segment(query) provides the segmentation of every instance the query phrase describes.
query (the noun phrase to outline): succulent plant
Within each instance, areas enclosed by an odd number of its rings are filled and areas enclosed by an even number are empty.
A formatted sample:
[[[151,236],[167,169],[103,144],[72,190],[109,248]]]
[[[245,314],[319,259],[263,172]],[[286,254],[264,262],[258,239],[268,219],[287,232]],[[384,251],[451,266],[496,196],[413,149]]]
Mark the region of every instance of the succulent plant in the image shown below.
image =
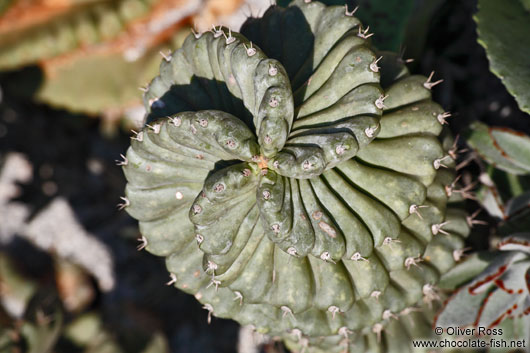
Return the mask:
[[[470,146],[474,148],[481,157],[496,168],[500,169],[515,175],[524,175],[530,173],[530,137],[522,132],[512,130],[507,128],[495,127],[489,127],[488,125],[478,122],[474,122],[470,127],[470,131],[467,140]]]
[[[454,161],[457,152],[451,136],[443,127],[449,114],[431,100],[432,77],[411,75],[399,57],[390,53],[379,54],[372,48],[367,31],[347,8],[297,0],[286,8],[273,6],[260,18],[249,18],[238,33],[216,26],[212,31],[188,36],[182,47],[161,63],[160,74],[151,81],[144,95],[147,126],[133,137],[130,148],[121,163],[128,182],[121,207],[140,222],[141,248],[165,258],[172,285],[196,297],[212,315],[252,325],[260,332],[285,338],[294,349],[332,352],[349,351],[410,351],[410,337],[429,336],[430,325],[418,306],[437,300],[436,285],[441,275],[459,261],[469,228],[465,213],[447,204],[462,199],[455,181]]]
[[[196,22],[204,26],[204,21],[216,20],[220,16],[230,16],[241,4],[240,0],[176,0],[133,0],[99,1],[88,0],[57,4],[52,2],[13,0],[4,5],[0,4],[0,71],[16,69],[29,65],[38,65],[42,71],[42,78],[38,78],[39,86],[35,87],[35,77],[28,75],[27,81],[33,80],[27,88],[17,80],[11,89],[22,94],[31,94],[35,99],[53,106],[92,115],[103,115],[111,129],[125,112],[132,116],[142,106],[137,90],[157,73],[160,54],[179,47],[183,39],[182,33],[189,30],[189,22]],[[2,13],[2,6],[6,6],[6,11]]]
[[[530,71],[527,58],[530,53],[530,38],[526,35],[530,30],[530,3],[526,0],[511,0],[503,3],[493,0],[478,0],[478,11],[474,18],[477,24],[478,38],[479,43],[485,48],[490,64],[490,70],[501,79],[507,89],[517,102],[520,109],[525,112],[530,114],[530,93],[529,89]]]
[[[132,22],[146,16],[157,5],[157,1],[127,0],[121,0],[116,2],[109,2],[105,3],[88,1],[82,3],[48,8],[42,4],[32,4],[36,8],[28,9],[28,5],[21,2],[14,2],[0,20],[0,33],[4,34],[0,42],[1,51],[0,60],[0,69],[7,69],[34,63],[40,60],[48,59],[71,51],[80,48],[96,44],[116,37],[125,31],[126,26]]]
[[[460,287],[448,301],[436,320],[436,326],[466,326],[480,328],[484,331],[492,329],[500,325],[505,328],[504,334],[511,339],[530,339],[530,232],[514,234],[504,238],[498,244],[499,251],[495,254],[477,255],[460,264],[444,275],[441,285],[449,288]]]

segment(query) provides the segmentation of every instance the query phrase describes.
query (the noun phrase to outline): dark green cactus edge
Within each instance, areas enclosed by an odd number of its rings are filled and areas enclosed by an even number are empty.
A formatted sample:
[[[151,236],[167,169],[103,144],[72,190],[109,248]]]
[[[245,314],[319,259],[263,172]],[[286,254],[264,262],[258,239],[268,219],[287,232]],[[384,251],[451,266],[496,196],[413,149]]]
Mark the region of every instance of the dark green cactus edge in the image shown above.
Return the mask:
[[[135,136],[122,164],[128,181],[123,207],[140,222],[143,245],[153,254],[165,257],[172,284],[197,298],[211,314],[254,326],[260,332],[280,337],[289,332],[300,345],[364,351],[378,348],[378,340],[391,340],[398,351],[409,351],[409,337],[416,337],[424,325],[401,325],[394,319],[401,315],[427,319],[415,312],[416,304],[437,299],[435,286],[440,276],[458,262],[469,229],[464,212],[446,206],[449,201],[461,201],[454,189],[454,141],[442,127],[447,115],[431,98],[431,79],[410,75],[398,58],[386,53],[379,62],[359,22],[342,6],[327,7],[317,2],[294,1],[287,9],[272,6],[261,19],[249,19],[239,35],[224,28],[189,36],[182,47],[161,63],[160,74],[151,82],[144,96],[150,124]]]
[[[131,22],[145,15],[156,4],[156,0],[120,0],[112,3],[98,3],[75,7],[68,14],[55,18],[51,21],[30,29],[0,38],[0,70],[10,69],[33,63],[60,55],[81,47],[95,44],[116,37]]]

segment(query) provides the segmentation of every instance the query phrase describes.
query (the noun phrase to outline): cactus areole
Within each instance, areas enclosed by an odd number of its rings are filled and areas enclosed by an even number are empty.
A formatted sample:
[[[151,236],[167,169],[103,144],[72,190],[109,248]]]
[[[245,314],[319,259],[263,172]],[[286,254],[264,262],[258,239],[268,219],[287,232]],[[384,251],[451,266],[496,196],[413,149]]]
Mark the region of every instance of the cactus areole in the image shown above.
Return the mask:
[[[462,249],[469,231],[464,213],[448,205],[459,198],[455,185],[453,140],[443,127],[449,114],[431,100],[432,77],[410,75],[400,58],[390,53],[377,53],[371,46],[368,33],[347,8],[297,0],[286,8],[271,6],[262,18],[249,18],[238,34],[220,26],[206,33],[189,35],[181,49],[161,61],[160,74],[150,82],[143,97],[147,110],[147,125],[135,135],[122,163],[128,181],[123,206],[139,222],[143,246],[154,255],[165,256],[171,284],[184,291],[194,294],[211,316],[233,319],[264,333],[285,338],[293,349],[317,351],[362,351],[386,345],[402,352],[410,350],[410,338],[423,335],[428,317],[418,309],[422,303],[437,300],[436,287],[440,274],[451,268],[457,260],[452,254]]]

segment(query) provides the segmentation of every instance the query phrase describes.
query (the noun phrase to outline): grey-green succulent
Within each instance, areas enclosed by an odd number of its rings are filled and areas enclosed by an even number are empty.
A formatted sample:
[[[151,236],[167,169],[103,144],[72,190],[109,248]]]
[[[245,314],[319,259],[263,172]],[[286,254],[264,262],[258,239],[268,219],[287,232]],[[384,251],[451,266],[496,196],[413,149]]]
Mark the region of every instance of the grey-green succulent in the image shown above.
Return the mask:
[[[211,314],[254,326],[259,332],[286,338],[293,349],[333,352],[350,351],[410,351],[410,337],[429,336],[429,318],[418,308],[437,299],[436,285],[441,275],[459,261],[469,228],[464,212],[448,204],[463,199],[456,187],[454,166],[457,151],[451,135],[443,128],[449,114],[431,100],[432,77],[411,75],[398,55],[377,52],[371,45],[368,32],[347,8],[309,1],[295,0],[288,8],[273,6],[260,18],[249,18],[238,34],[220,26],[207,33],[190,35],[182,47],[161,63],[160,74],[151,81],[144,96],[148,125],[134,136],[122,164],[128,182],[122,208],[139,221],[143,248],[156,255],[165,257],[172,285],[195,296]]]
[[[460,264],[444,275],[441,285],[450,289],[458,287],[456,292],[450,297],[434,323],[441,327],[455,326],[476,328],[477,332],[482,329],[482,336],[488,332],[500,332],[508,340],[521,339],[530,340],[530,233],[524,232],[514,234],[504,238],[497,245],[499,252],[492,254],[477,254]],[[497,338],[499,334],[491,336]]]

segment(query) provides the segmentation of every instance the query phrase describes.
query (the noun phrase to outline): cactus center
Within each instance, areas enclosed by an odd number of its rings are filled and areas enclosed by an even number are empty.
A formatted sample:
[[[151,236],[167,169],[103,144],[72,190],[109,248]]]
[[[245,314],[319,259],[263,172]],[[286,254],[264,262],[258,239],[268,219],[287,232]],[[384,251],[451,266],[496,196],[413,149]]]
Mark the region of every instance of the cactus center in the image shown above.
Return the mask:
[[[257,157],[257,162],[256,162],[259,168],[263,170],[264,169],[268,169],[268,160],[270,160],[262,155],[261,155]]]

